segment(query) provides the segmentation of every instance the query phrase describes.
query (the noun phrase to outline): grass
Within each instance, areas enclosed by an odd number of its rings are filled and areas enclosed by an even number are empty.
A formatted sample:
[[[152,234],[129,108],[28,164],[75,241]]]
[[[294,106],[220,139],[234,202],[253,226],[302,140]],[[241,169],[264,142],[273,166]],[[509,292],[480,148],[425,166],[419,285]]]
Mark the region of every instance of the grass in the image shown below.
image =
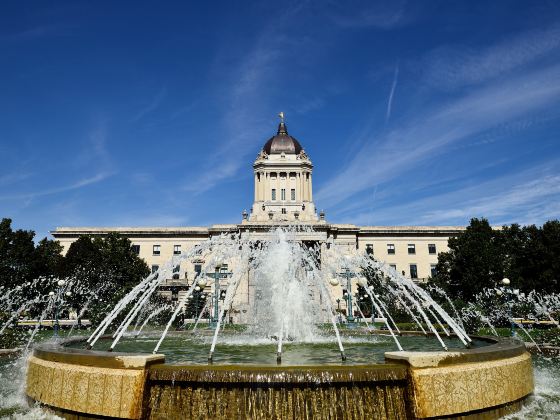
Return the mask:
[[[560,346],[560,329],[556,328],[540,329],[526,329],[529,335],[539,344],[549,343],[555,346]],[[511,329],[508,327],[495,328],[498,335],[502,337],[507,337],[511,336]],[[517,327],[515,329],[517,336],[525,341],[532,341],[527,336],[527,335],[524,331]],[[492,331],[488,328],[482,328],[478,331],[478,335],[494,335]]]

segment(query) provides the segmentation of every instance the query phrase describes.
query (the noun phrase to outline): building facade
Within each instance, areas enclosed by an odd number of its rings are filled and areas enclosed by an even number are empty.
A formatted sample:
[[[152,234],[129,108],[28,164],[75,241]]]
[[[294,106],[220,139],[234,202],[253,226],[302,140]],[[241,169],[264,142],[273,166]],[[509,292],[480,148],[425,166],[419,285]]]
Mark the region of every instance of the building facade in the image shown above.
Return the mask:
[[[130,239],[136,252],[155,271],[183,252],[210,238],[226,233],[246,232],[255,237],[265,237],[272,227],[297,224],[308,225],[313,229],[302,233],[297,238],[320,250],[329,243],[334,243],[350,252],[365,252],[390,265],[404,275],[416,281],[424,281],[434,273],[438,254],[448,250],[448,239],[462,232],[466,228],[454,226],[362,226],[328,223],[323,213],[317,214],[313,199],[312,178],[313,164],[300,143],[293,137],[289,135],[282,116],[276,135],[269,139],[261,149],[253,165],[254,179],[254,200],[250,213],[243,212],[241,223],[214,225],[207,227],[59,227],[50,233],[63,245],[65,253],[72,243],[82,235],[103,236],[110,232],[116,232]],[[174,269],[172,277],[164,282],[167,287],[192,285],[193,280],[202,269],[204,261],[183,261]],[[334,296],[340,295],[342,291],[336,290]]]

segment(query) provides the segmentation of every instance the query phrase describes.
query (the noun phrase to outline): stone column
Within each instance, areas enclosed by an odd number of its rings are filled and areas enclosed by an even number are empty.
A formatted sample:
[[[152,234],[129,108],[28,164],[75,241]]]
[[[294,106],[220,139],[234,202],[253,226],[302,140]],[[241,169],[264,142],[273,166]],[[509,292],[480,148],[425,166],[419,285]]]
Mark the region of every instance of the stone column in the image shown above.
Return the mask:
[[[259,179],[259,175],[257,172],[255,175],[255,202],[259,201],[259,188],[260,184]]]
[[[313,201],[312,194],[312,173],[309,173],[309,201]]]
[[[305,201],[309,201],[308,183],[308,177],[307,172],[304,172],[304,193]]]

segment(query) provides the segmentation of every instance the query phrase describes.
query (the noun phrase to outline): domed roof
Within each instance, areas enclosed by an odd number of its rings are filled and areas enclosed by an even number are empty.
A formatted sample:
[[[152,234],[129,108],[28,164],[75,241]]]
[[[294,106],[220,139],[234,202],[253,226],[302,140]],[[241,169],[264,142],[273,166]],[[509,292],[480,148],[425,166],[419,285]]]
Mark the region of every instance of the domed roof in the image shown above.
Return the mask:
[[[268,140],[263,147],[263,151],[269,155],[272,154],[299,154],[303,149],[299,142],[293,137],[288,134],[286,126],[283,121],[279,123],[277,134]]]

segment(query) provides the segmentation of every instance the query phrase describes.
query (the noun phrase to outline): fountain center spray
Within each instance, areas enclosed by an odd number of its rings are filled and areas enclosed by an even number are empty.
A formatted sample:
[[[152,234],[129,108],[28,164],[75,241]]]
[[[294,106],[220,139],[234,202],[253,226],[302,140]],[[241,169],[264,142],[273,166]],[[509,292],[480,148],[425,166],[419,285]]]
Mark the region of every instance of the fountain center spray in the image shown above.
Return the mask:
[[[312,279],[318,274],[319,268],[313,258],[312,253],[293,237],[293,232],[278,229],[273,232],[273,237],[253,254],[252,268],[253,274],[250,287],[254,287],[254,303],[251,307],[251,331],[255,337],[261,337],[281,338],[287,341],[310,342],[315,341],[319,335],[316,324],[326,320],[320,317],[322,311],[321,304],[326,299]]]

